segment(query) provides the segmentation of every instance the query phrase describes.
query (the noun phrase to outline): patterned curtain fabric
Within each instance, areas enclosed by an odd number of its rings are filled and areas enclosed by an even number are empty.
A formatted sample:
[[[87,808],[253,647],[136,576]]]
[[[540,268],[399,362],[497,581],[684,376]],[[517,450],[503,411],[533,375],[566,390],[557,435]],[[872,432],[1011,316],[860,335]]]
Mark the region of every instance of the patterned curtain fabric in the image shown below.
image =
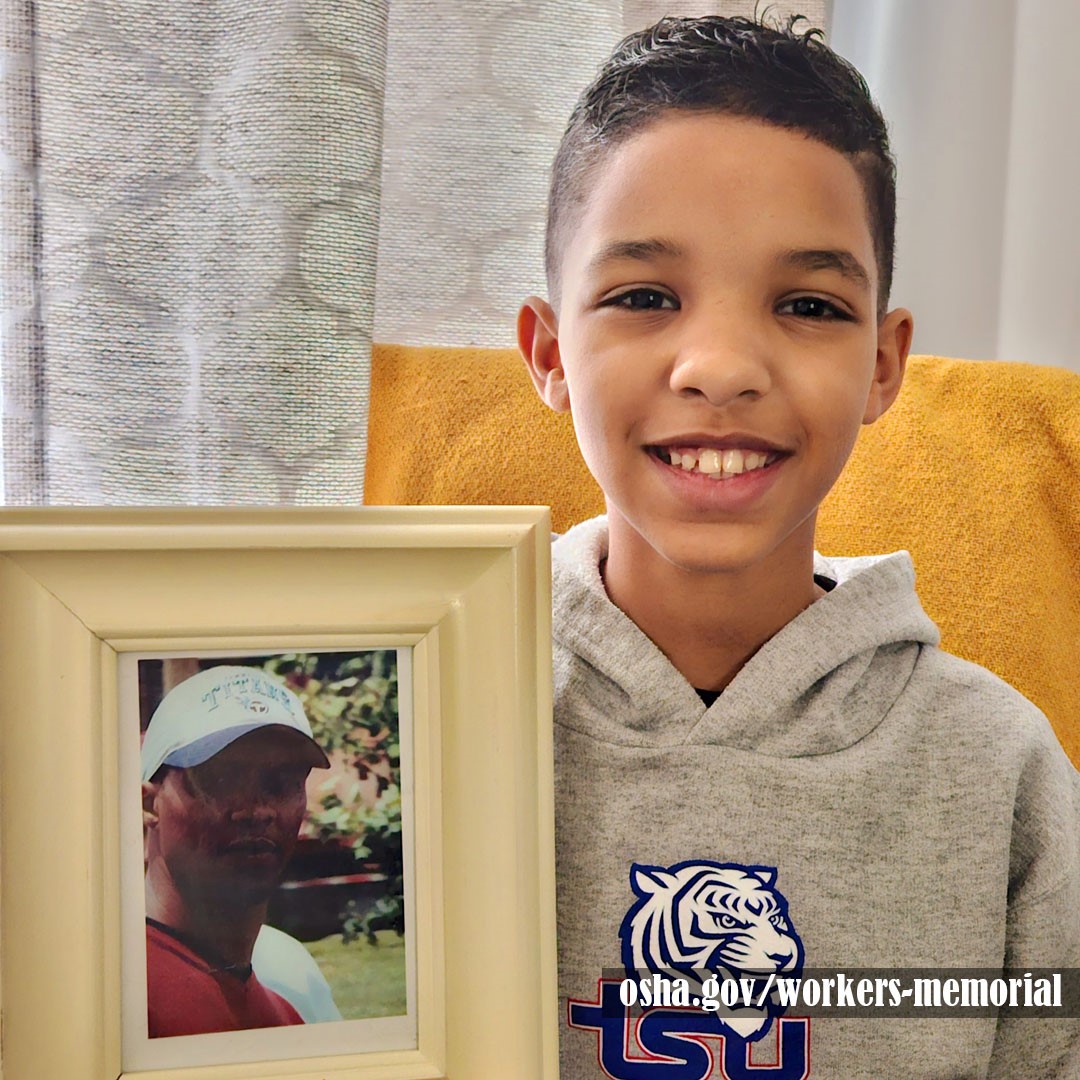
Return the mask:
[[[34,71],[32,0],[0,4],[0,263],[0,435],[3,451],[3,468],[0,472],[0,489],[8,501],[18,504],[45,502],[44,439],[43,344],[40,277],[41,224],[35,177],[37,116]]]
[[[525,295],[545,292],[542,260],[544,215],[551,161],[576,98],[619,39],[669,14],[754,15],[755,0],[671,4],[662,0],[538,0],[526,5],[490,0],[451,5],[445,0],[392,0],[385,126],[382,220],[378,266],[375,331],[377,341],[411,345],[512,346],[517,308]],[[769,5],[779,19],[797,11],[824,29],[826,0],[796,1]]]
[[[544,202],[550,160],[575,97],[617,39],[668,12],[658,0],[540,0],[527,6],[500,0],[211,0],[193,4],[134,0],[0,0],[0,185],[0,306],[4,499],[11,504],[324,504],[362,501],[371,339],[408,344],[509,345],[520,298],[543,289],[541,257]],[[685,13],[751,13],[751,2],[683,5]],[[780,15],[795,7],[821,25],[826,2],[774,5]]]

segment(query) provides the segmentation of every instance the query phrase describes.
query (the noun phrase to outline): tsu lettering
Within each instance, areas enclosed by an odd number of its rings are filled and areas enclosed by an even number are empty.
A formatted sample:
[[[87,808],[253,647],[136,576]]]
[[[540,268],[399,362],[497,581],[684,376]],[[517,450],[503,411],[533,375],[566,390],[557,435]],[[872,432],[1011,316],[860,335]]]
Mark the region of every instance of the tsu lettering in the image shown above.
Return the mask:
[[[681,980],[689,990],[690,1007],[649,1007],[640,1015],[631,1015],[620,996],[621,980],[599,980],[596,1002],[570,1001],[568,1013],[569,1026],[597,1032],[599,1062],[606,1075],[617,1080],[708,1080],[718,1063],[720,1077],[730,1080],[802,1080],[809,1075],[809,1019],[783,1017],[784,1006],[773,992],[725,1009],[723,1015],[699,1008],[715,979],[765,980],[769,975],[799,977],[805,952],[789,916],[787,901],[775,887],[776,868],[689,860],[666,868],[633,864],[629,877],[636,899],[621,924],[622,960],[628,977],[641,980],[641,1004],[656,1000],[654,975]],[[754,1046],[773,1031],[776,1052],[756,1054],[771,1061],[755,1063]]]

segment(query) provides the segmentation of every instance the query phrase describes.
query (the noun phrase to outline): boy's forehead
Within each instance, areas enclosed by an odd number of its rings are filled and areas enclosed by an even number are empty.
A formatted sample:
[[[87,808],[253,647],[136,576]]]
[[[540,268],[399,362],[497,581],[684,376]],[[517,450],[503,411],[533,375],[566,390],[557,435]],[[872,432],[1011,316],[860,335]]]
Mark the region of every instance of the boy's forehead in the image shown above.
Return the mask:
[[[836,251],[850,255],[847,267],[870,283],[876,271],[866,194],[852,161],[837,150],[801,134],[758,120],[719,113],[666,113],[603,154],[595,164],[563,260],[563,279],[593,276],[614,261],[729,257],[733,263],[749,257],[775,257],[786,250]]]

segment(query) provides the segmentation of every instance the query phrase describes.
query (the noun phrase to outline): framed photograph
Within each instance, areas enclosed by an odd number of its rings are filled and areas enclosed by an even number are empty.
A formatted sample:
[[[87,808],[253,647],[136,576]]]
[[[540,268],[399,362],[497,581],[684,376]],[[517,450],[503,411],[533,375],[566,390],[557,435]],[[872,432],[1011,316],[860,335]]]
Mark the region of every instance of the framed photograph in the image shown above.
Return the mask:
[[[122,1059],[134,1069],[263,1059],[276,1039],[283,1054],[300,1052],[305,1040],[322,1049],[416,1050],[412,747],[411,652],[408,648],[312,649],[297,647],[268,654],[217,650],[197,654],[125,652],[119,655],[122,986],[134,988],[122,1000]],[[301,1023],[335,1023],[332,1029],[293,1031]]]
[[[557,1078],[552,757],[551,753],[549,521],[542,508],[371,508],[355,510],[8,510],[0,513],[0,842],[0,1005],[4,1014],[3,1075],[59,1080],[348,1080],[500,1080]]]

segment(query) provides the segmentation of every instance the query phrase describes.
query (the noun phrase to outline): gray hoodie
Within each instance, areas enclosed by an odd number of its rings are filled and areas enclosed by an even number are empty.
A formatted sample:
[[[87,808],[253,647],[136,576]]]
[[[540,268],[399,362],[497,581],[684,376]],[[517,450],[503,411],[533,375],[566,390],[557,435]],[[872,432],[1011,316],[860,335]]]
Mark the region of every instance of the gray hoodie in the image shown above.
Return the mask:
[[[711,1074],[764,1080],[888,1078],[1080,1078],[1080,1019],[839,1018],[765,1006],[721,1019],[690,1009],[626,1021],[612,988],[626,967],[653,972],[690,964],[733,975],[744,969],[792,974],[823,969],[1080,968],[1080,780],[1040,711],[987,670],[938,650],[939,633],[918,603],[908,554],[816,561],[815,571],[837,584],[762,646],[709,708],[656,646],[607,597],[598,571],[608,541],[602,517],[574,528],[553,545],[558,905],[562,1080],[611,1076],[642,1080],[703,1080]]]

